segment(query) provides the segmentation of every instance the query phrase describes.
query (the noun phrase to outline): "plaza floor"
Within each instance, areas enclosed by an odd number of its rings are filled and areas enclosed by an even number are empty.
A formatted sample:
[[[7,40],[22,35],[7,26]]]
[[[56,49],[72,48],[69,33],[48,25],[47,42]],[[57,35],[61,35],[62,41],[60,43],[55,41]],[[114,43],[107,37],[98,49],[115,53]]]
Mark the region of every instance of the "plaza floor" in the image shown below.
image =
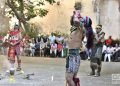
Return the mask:
[[[65,58],[57,58],[39,57],[28,57],[22,56],[22,66],[25,73],[25,74],[21,74],[19,75],[18,73],[20,72],[16,72],[15,78],[15,82],[13,83],[10,82],[8,77],[4,78],[5,79],[0,80],[0,86],[65,86]],[[95,77],[87,76],[87,75],[90,71],[89,65],[89,61],[81,61],[81,64],[80,69],[78,75],[79,78],[80,76],[80,82],[81,86],[120,86],[120,79],[119,81],[120,76],[119,77],[118,76],[115,82],[113,79],[117,77],[113,77],[112,78],[112,74],[116,75],[116,74],[120,75],[120,67],[120,63],[118,62],[103,62],[102,65],[103,65],[102,68],[101,76],[99,77]],[[5,56],[1,55],[0,58],[0,74],[3,74],[4,76],[4,72],[6,69],[8,64],[7,60]],[[24,79],[23,80],[24,76],[26,74],[31,74],[29,73],[34,73],[35,75],[30,77],[30,80]]]

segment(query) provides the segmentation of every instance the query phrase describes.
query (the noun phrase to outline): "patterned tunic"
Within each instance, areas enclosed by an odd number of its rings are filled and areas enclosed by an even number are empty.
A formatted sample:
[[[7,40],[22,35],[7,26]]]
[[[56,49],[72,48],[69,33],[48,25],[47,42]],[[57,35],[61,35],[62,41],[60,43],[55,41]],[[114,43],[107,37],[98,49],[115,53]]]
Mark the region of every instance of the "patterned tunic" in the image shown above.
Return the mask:
[[[15,59],[15,55],[20,55],[20,42],[21,36],[20,31],[10,31],[9,34],[9,42],[12,44],[17,44],[14,46],[10,46],[9,48],[8,55],[9,59],[10,57],[14,60]]]

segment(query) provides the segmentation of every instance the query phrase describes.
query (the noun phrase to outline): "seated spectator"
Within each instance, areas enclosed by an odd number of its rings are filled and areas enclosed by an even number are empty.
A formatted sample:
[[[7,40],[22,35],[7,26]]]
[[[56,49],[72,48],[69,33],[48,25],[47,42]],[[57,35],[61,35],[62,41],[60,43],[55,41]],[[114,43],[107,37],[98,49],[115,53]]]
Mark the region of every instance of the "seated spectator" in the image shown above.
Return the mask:
[[[106,49],[104,60],[105,62],[108,57],[108,61],[111,62],[111,57],[114,51],[112,46],[108,46]]]
[[[102,54],[102,59],[100,60],[104,61],[104,59],[106,52],[107,48],[106,44],[103,45]]]
[[[57,55],[58,57],[62,57],[63,55],[62,56],[63,50],[63,44],[62,43],[58,43],[57,48]]]
[[[56,57],[57,49],[57,44],[56,43],[52,43],[51,45],[50,54],[51,56]]]
[[[36,42],[35,45],[35,56],[40,56],[40,42]]]
[[[112,56],[112,61],[119,62],[120,62],[120,48],[118,51],[114,52],[114,54]]]
[[[34,55],[35,53],[35,42],[33,41],[31,42],[30,43],[31,56],[36,56]]]
[[[50,46],[51,47],[49,42],[46,42],[45,45],[44,52],[44,56],[50,56],[50,48],[51,50]]]
[[[119,50],[120,48],[118,44],[116,44],[114,50],[115,52]]]
[[[119,44],[116,44],[114,48],[114,52],[112,56],[112,61],[119,62],[120,60],[119,61],[120,53],[120,48]]]
[[[30,56],[31,50],[30,49],[30,45],[29,41],[26,41],[25,44],[25,49],[24,47],[25,54],[26,56]]]
[[[40,45],[40,56],[42,57],[44,54],[45,42],[44,44],[43,38],[41,38]]]

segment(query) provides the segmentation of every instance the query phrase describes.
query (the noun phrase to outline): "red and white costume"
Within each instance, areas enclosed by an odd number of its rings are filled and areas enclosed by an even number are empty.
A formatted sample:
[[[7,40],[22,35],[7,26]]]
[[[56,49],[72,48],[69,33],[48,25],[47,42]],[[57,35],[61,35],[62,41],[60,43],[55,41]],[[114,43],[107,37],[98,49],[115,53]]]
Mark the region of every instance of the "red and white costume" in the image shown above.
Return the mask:
[[[21,35],[20,31],[10,31],[9,34],[9,38],[10,36],[9,41],[11,44],[16,44],[14,46],[10,46],[8,52],[8,59],[11,60],[15,60],[15,55],[20,55],[20,45]]]

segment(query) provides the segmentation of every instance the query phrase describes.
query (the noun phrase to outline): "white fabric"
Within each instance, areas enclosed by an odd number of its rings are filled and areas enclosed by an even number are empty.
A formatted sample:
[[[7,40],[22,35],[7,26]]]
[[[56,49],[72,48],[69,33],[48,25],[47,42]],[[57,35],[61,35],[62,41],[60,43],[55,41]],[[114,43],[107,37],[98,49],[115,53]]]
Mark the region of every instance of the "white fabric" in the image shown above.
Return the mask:
[[[55,39],[55,36],[49,36],[50,43],[54,43]]]
[[[51,55],[53,51],[55,55],[56,57],[57,49],[52,50],[51,48],[50,53]]]
[[[34,43],[30,43],[30,46],[31,56],[34,56],[35,50],[35,44]]]
[[[108,57],[108,61],[111,62],[111,55],[113,54],[105,54],[104,60],[105,62]]]
[[[64,39],[63,37],[60,37],[56,38],[57,41],[60,42]]]
[[[14,70],[15,68],[14,67],[14,63],[10,63],[10,70]]]
[[[107,47],[106,52],[110,54],[112,54],[114,52],[114,48],[112,47]]]
[[[9,34],[8,33],[5,37],[4,35],[3,42],[4,42],[9,38]]]
[[[54,52],[56,56],[57,50],[57,44],[53,43],[55,44],[51,44],[50,54],[52,54],[52,52]]]
[[[53,49],[57,49],[57,44],[51,44],[51,48]]]
[[[103,45],[102,53],[103,53],[107,50],[107,46],[105,45]]]
[[[108,57],[108,60],[110,63],[112,54],[114,51],[113,47],[107,47],[106,49],[106,53],[104,59],[105,62]]]
[[[119,50],[120,50],[120,47],[116,47],[114,48],[115,52]]]
[[[40,42],[40,49],[43,49],[45,47],[45,43],[44,42]]]
[[[32,50],[32,48],[35,48],[35,44],[31,43],[30,44],[30,50]]]

